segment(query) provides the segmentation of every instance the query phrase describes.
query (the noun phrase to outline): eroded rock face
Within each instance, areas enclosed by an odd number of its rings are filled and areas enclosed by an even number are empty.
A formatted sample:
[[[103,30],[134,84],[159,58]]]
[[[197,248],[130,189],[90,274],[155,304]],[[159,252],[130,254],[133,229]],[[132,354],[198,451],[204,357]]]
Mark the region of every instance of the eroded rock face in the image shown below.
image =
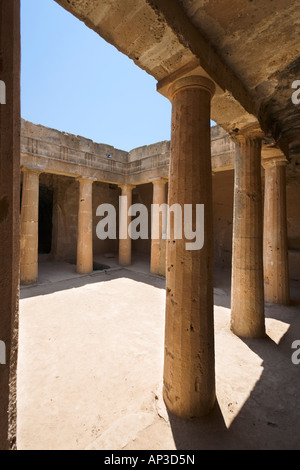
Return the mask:
[[[299,9],[297,4],[294,0],[269,2],[243,2],[239,0],[228,0],[222,1],[222,9],[215,0],[206,1],[198,0],[179,0],[191,21],[203,32],[226,62],[239,77],[254,98],[259,119],[264,131],[277,138],[300,124],[299,113],[291,101],[292,89],[292,84],[296,79],[300,79],[300,66],[298,42],[298,38],[295,32],[299,19]]]

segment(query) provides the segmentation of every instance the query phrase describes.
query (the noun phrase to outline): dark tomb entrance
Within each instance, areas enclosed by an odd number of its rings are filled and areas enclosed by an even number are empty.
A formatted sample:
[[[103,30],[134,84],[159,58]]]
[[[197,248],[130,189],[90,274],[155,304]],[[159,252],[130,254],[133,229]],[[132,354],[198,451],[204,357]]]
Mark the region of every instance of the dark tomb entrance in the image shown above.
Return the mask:
[[[38,233],[38,250],[39,254],[48,254],[51,252],[52,244],[52,228],[53,206],[53,190],[45,185],[40,185],[39,190],[39,220]]]

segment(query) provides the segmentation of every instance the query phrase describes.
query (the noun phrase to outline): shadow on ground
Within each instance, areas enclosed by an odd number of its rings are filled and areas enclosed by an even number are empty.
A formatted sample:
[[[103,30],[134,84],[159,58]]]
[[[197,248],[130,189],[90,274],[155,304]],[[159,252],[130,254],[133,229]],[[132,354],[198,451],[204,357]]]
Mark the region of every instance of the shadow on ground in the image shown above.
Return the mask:
[[[244,346],[257,355],[261,362],[262,371],[255,384],[228,425],[228,412],[226,423],[221,408],[221,402],[217,403],[211,415],[200,420],[185,421],[169,413],[169,419],[175,446],[178,450],[227,449],[300,449],[300,365],[294,365],[291,359],[293,351],[291,347],[295,340],[300,340],[300,323],[299,292],[296,283],[293,287],[293,300],[290,307],[282,307],[266,303],[266,318],[270,321],[278,322],[283,324],[285,333],[277,343],[269,336],[261,340],[241,340]],[[140,283],[144,283],[161,289],[165,289],[165,279],[155,276],[122,268],[118,268],[87,276],[33,286],[21,290],[21,299],[44,295],[97,283],[123,278],[131,279]],[[230,273],[215,273],[215,305],[230,309]],[[235,375],[233,379],[226,378],[230,385],[229,396],[233,393],[238,394],[240,384],[243,379]],[[237,375],[244,372],[244,377],[247,372],[241,358]],[[226,376],[230,372],[225,368],[220,372]],[[228,325],[224,334],[229,337],[230,333]],[[221,331],[220,342],[225,341]],[[230,315],[228,310],[224,315]]]
[[[291,358],[293,351],[290,347],[294,341],[300,338],[300,313],[295,301],[293,306],[282,311],[280,306],[266,305],[267,317],[290,324],[289,329],[277,345],[269,336],[261,340],[253,340],[243,339],[244,344],[261,358],[263,371],[246,401],[228,429],[224,421],[221,410],[218,404],[211,415],[202,419],[189,422],[178,418],[170,414],[169,417],[176,448],[180,450],[223,449],[300,449],[300,365],[293,365]]]
[[[67,290],[82,287],[87,285],[101,282],[105,282],[116,279],[125,278],[130,279],[153,286],[158,288],[165,289],[165,279],[161,277],[128,270],[124,268],[118,268],[116,269],[108,270],[101,272],[97,272],[90,275],[80,276],[77,278],[68,279],[54,282],[33,285],[29,287],[21,288],[20,295],[20,299],[25,299]]]

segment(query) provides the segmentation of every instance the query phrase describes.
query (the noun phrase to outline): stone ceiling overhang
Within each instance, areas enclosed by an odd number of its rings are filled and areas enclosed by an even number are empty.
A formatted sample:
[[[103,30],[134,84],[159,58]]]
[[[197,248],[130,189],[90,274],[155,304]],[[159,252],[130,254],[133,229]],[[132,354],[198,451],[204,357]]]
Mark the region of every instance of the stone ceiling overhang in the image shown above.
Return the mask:
[[[240,0],[170,0],[55,0],[81,20],[158,81],[158,90],[164,94],[164,87],[171,80],[183,74],[200,73],[212,79],[216,83],[217,91],[212,102],[212,118],[229,132],[241,132],[249,128],[257,132],[263,130],[269,143],[281,141],[287,133],[292,140],[293,128],[299,126],[299,112],[291,102],[290,82],[298,69],[297,62],[299,51],[292,47],[295,41],[286,29],[287,22],[286,15],[294,25],[300,18],[295,0],[277,0],[271,3],[264,0],[258,2],[248,2]],[[293,48],[284,54],[285,41]],[[277,25],[277,34],[274,34],[274,24]],[[268,26],[271,32],[268,37]]]

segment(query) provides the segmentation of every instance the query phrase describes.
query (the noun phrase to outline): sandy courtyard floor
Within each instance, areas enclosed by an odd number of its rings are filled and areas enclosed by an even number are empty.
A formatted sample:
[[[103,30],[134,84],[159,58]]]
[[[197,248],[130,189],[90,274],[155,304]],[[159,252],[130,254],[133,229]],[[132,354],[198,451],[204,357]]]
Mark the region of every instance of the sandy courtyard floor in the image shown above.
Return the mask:
[[[267,304],[266,310],[268,339],[263,340],[242,340],[234,336],[229,330],[230,300],[226,271],[217,275],[215,293],[216,368],[218,405],[212,415],[204,419],[187,422],[168,414],[161,397],[163,361],[164,327],[165,281],[161,278],[133,270],[115,269],[106,273],[49,282],[22,290],[20,312],[20,342],[18,376],[18,449],[148,449],[152,450],[185,449],[300,449],[300,367],[291,362],[293,340],[300,340],[300,309],[297,300],[289,309]]]

